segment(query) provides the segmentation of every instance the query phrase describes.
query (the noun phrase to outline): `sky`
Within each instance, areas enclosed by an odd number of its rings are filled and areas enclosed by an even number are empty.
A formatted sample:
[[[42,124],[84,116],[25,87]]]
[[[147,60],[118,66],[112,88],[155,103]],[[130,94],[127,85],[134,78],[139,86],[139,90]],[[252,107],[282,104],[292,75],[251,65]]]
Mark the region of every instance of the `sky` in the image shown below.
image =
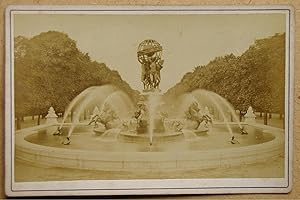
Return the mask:
[[[165,91],[173,86],[180,81],[184,74],[192,70],[197,66],[206,64],[218,56],[222,56],[232,53],[236,55],[241,55],[257,39],[269,37],[277,33],[284,33],[286,27],[284,14],[184,14],[178,15],[166,14],[162,15],[136,14],[127,15],[81,14],[14,14],[14,36],[20,35],[30,38],[41,33],[51,30],[67,33],[69,37],[77,42],[77,46],[83,53],[88,53],[92,60],[105,63],[110,68],[118,71],[123,79],[128,82],[133,89],[142,90],[143,87],[140,81],[141,72],[141,68],[140,64],[137,60],[137,48],[140,42],[146,39],[153,39],[159,42],[163,48],[162,59],[164,59],[164,67],[161,71],[161,79],[160,88]]]

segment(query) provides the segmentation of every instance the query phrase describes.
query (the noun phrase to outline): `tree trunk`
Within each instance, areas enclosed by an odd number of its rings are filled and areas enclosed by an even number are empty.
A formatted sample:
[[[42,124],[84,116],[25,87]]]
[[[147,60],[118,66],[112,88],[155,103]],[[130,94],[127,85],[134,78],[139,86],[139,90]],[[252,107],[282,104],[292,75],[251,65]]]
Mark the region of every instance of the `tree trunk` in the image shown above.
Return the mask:
[[[267,121],[268,117],[267,115],[267,111],[265,111],[264,114],[264,125],[267,125]]]
[[[280,113],[279,118],[281,121],[282,117],[282,113]]]
[[[239,114],[240,123],[242,120],[242,111],[240,109]]]
[[[32,120],[34,120],[34,115],[32,115]]]
[[[260,118],[264,117],[263,116],[262,112],[260,112]]]
[[[38,114],[37,126],[38,125],[40,125],[40,116],[42,115]]]
[[[21,119],[22,122],[24,122],[24,116],[22,116]]]
[[[272,117],[272,113],[269,113],[269,119],[273,118]]]
[[[21,121],[20,117],[17,117],[16,122],[16,128],[17,130],[21,129]]]

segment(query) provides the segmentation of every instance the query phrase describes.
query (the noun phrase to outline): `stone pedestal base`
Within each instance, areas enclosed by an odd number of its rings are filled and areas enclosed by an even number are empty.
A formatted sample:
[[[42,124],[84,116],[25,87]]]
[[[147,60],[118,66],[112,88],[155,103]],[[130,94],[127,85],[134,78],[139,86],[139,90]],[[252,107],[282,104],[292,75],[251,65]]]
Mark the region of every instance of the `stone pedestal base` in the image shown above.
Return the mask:
[[[255,118],[245,117],[245,122],[248,123],[256,123],[256,119]]]
[[[256,119],[255,121],[256,116],[255,115],[252,107],[250,105],[249,107],[246,114],[244,116],[246,124],[247,123],[256,123]]]
[[[47,118],[46,120],[46,124],[49,124],[58,123],[57,118]]]
[[[47,124],[58,123],[57,119],[58,117],[55,112],[54,108],[52,107],[50,107],[48,111],[48,113],[45,118],[46,118],[46,122]]]

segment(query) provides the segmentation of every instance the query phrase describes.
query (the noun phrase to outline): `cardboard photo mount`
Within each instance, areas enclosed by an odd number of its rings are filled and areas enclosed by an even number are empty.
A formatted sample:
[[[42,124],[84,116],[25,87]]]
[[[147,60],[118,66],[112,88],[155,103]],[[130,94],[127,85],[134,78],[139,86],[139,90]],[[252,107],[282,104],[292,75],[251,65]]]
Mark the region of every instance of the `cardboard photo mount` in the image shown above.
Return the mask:
[[[213,194],[236,193],[287,193],[291,191],[292,187],[293,129],[293,118],[294,60],[294,11],[292,7],[288,6],[31,6],[13,5],[6,8],[6,20],[5,29],[6,33],[5,70],[5,191],[8,196],[51,196],[84,195],[120,195],[191,194]],[[137,16],[146,14],[157,15],[163,15],[170,14],[174,15],[189,14],[201,15],[210,14],[256,14],[254,13],[265,14],[279,13],[286,15],[286,22],[285,87],[285,99],[284,158],[284,178],[208,178],[202,179],[198,178],[190,179],[165,179],[99,180],[50,181],[34,182],[15,182],[15,138],[14,87],[14,51],[14,14],[49,14],[53,15],[60,14],[84,14],[127,15],[134,14]]]

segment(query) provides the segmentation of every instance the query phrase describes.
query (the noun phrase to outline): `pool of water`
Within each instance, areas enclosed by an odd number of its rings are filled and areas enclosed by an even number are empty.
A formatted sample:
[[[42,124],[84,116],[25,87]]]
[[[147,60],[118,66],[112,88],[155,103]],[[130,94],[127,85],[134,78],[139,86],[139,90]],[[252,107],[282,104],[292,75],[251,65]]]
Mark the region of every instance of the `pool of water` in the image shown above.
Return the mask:
[[[169,152],[184,151],[204,151],[228,148],[235,148],[263,143],[275,138],[269,133],[264,132],[260,129],[249,129],[248,134],[246,135],[241,135],[238,127],[233,126],[232,128],[236,139],[238,143],[232,145],[230,141],[231,137],[226,128],[226,127],[218,125],[210,129],[206,135],[194,137],[189,139],[185,138],[183,134],[178,136],[180,138],[173,141],[169,140],[166,141],[162,140],[154,141],[152,146],[150,146],[148,141],[132,141],[122,140],[119,135],[109,138],[96,135],[92,130],[78,129],[72,134],[71,145],[65,145],[62,144],[66,137],[66,131],[64,131],[62,136],[53,136],[51,132],[43,130],[28,136],[24,139],[29,142],[40,145],[59,148],[85,150],[107,152],[146,152],[150,151],[159,152],[164,152],[171,151]]]

